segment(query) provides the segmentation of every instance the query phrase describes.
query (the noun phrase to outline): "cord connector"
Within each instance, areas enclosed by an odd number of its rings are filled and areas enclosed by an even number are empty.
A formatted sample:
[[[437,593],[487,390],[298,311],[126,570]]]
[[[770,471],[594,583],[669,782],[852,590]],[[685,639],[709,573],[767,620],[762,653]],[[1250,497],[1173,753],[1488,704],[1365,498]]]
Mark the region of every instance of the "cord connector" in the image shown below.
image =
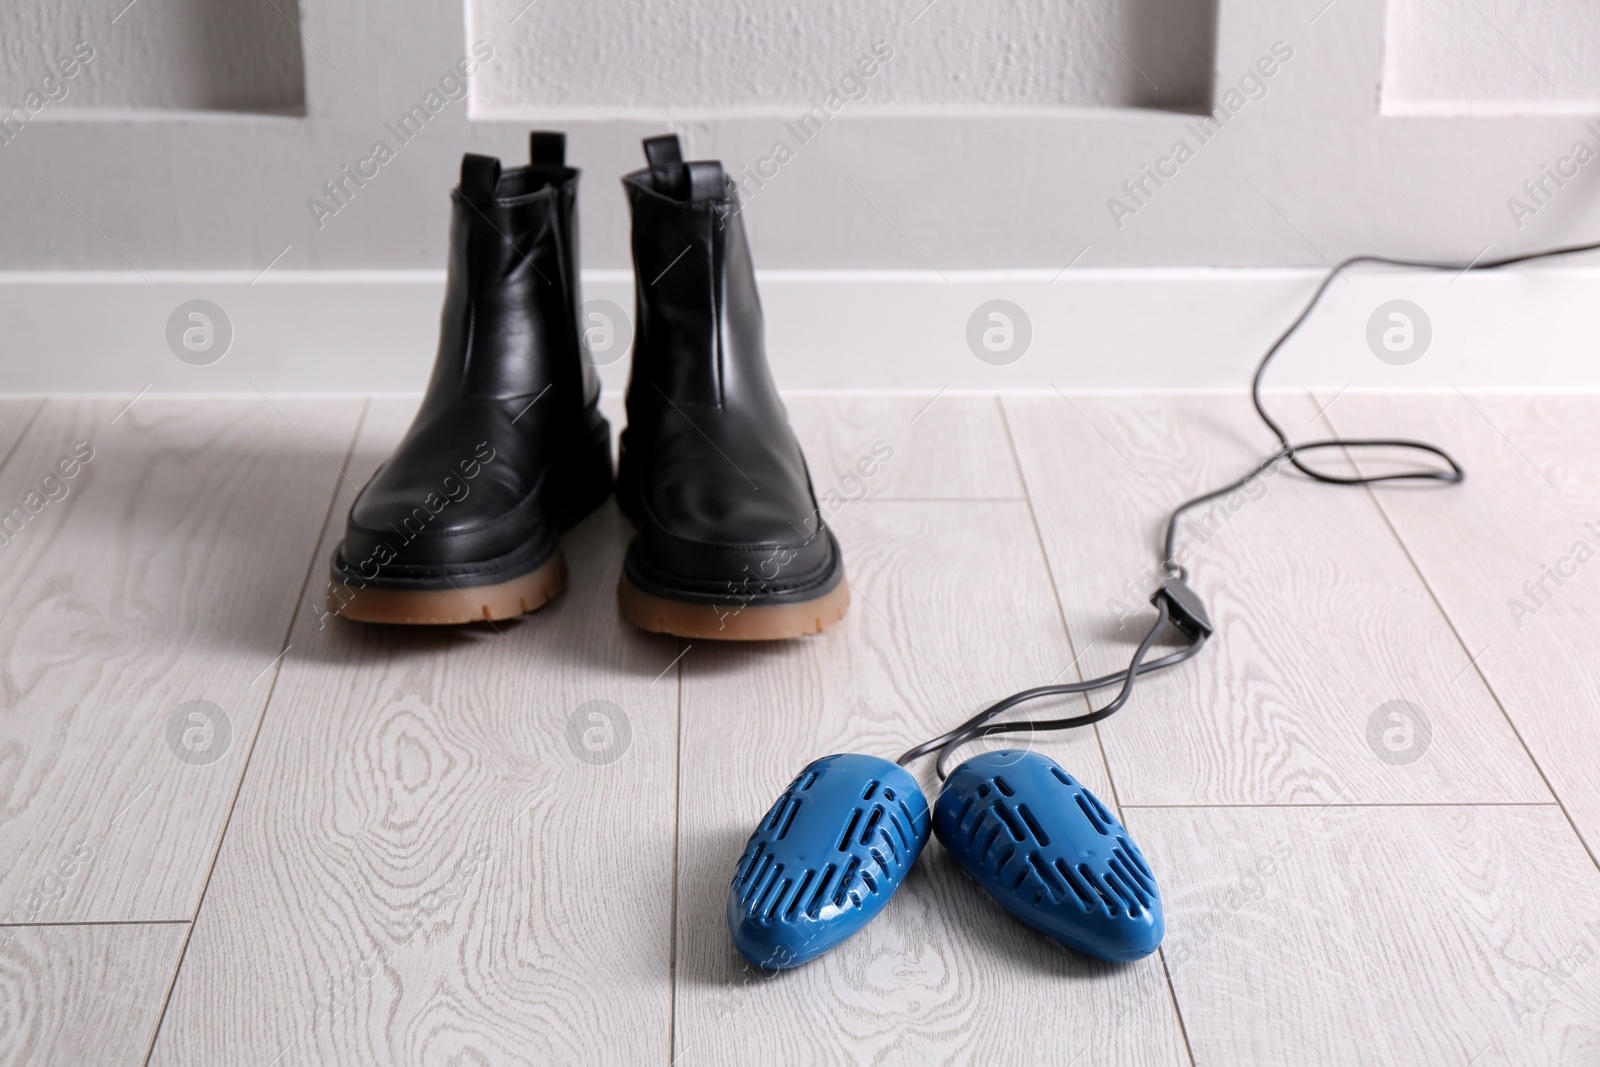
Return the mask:
[[[1193,640],[1199,640],[1209,637],[1214,630],[1202,600],[1182,578],[1174,577],[1167,579],[1150,598],[1152,604],[1159,604],[1163,602],[1167,605],[1169,621]]]

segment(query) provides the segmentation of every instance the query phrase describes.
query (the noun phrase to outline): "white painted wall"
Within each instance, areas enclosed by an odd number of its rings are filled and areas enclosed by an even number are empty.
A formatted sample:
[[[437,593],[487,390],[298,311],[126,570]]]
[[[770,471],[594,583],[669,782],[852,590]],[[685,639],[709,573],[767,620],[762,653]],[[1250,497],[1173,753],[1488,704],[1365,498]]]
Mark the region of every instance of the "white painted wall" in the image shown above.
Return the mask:
[[[1504,0],[1488,4],[1475,0],[1395,0],[1390,4],[1383,109],[1390,114],[1485,114],[1572,110],[1593,113],[1600,98],[1600,11],[1591,0]]]
[[[957,272],[1318,267],[1356,250],[1468,260],[1599,234],[1600,57],[1591,0],[970,0],[799,0],[781,5],[745,0],[306,0],[92,0],[63,14],[43,0],[10,0],[0,12],[0,108],[25,105],[0,132],[0,310],[72,284],[53,272],[99,272],[68,301],[85,329],[16,331],[0,350],[0,386],[111,388],[101,345],[124,303],[118,286],[146,290],[144,318],[161,323],[185,280],[229,292],[267,270],[297,278],[247,315],[277,315],[278,366],[303,366],[306,388],[373,379],[365,368],[426,366],[432,330],[327,322],[307,315],[304,293],[324,271],[437,271],[443,260],[449,191],[463,150],[522,156],[531,124],[568,129],[572,159],[587,173],[580,201],[584,265],[605,272],[628,268],[626,208],[616,178],[639,165],[639,138],[670,128],[683,133],[691,156],[722,158],[744,180],[757,263],[778,272],[847,271],[852,294],[881,293],[883,322],[906,314],[905,277],[950,286]],[[860,310],[812,316],[819,332],[774,335],[777,347],[823,347],[851,358],[807,363],[836,369],[810,386],[922,381],[916,353],[857,346],[840,331]],[[894,54],[811,138],[796,137],[791,126],[881,40]],[[341,205],[325,199],[324,187],[382,140],[396,156]],[[63,51],[80,39],[95,52],[58,102],[29,96]],[[161,336],[129,336],[125,380],[166,380],[136,368],[163,355]],[[1215,359],[1179,322],[1159,336],[1169,362]],[[1153,366],[1150,353],[1120,353],[1108,318],[1095,364]],[[435,108],[421,132],[401,140],[391,127],[419,102]],[[1069,384],[1086,359],[1063,348],[1043,377]],[[415,285],[397,278],[373,309],[417,300]],[[1069,288],[1070,275],[1028,299],[1050,301]],[[1208,128],[1195,113],[1203,96],[1220,109]],[[339,209],[316,218],[314,198]]]
[[[145,112],[202,111],[249,111],[295,114],[303,113],[304,76],[297,0],[77,0],[69,6],[44,0],[9,0],[0,7],[0,100],[8,107],[22,102],[31,89],[49,98],[52,116],[87,109],[127,109]],[[62,77],[61,59],[72,56],[76,45],[80,62],[72,75]],[[44,84],[54,74],[60,89]]]
[[[1600,228],[1594,175],[1587,172],[1519,230],[1505,202],[1583,135],[1585,117],[1530,102],[1520,115],[1397,118],[1381,112],[1388,16],[1379,0],[1221,0],[1210,28],[1196,23],[1194,0],[984,0],[772,5],[744,0],[541,0],[518,15],[517,1],[327,0],[304,9],[304,118],[168,110],[136,98],[120,113],[94,94],[49,107],[0,150],[1,269],[262,269],[285,249],[281,268],[435,268],[441,261],[448,189],[463,149],[519,155],[529,123],[564,125],[587,175],[583,198],[587,264],[626,267],[626,221],[616,177],[637,164],[639,136],[677,125],[696,154],[721,156],[736,170],[766,158],[798,106],[824,95],[840,59],[886,39],[896,51],[876,95],[850,104],[752,199],[759,262],[779,268],[1059,268],[1088,246],[1082,266],[1310,265],[1357,248],[1473,256],[1487,243],[1502,251]],[[192,0],[139,0],[113,24],[115,1],[98,0],[64,22],[50,0],[11,0],[5,9],[3,101],[17,101],[74,32],[98,52],[85,74],[124,86],[140,79],[118,63],[150,63],[174,86],[193,76],[179,59],[162,60],[150,44]],[[1282,40],[1294,55],[1212,142],[1199,146],[1185,114],[1139,108],[1079,106],[1099,99],[1138,102],[1137,75],[1111,45],[1148,62],[1157,84],[1208,54],[1219,100]],[[483,120],[470,121],[468,101],[451,101],[337,217],[318,229],[306,201],[388,135],[384,126],[439,86],[474,38],[495,51],[471,82]],[[1184,138],[1197,156],[1119,228],[1106,202]],[[1456,21],[1443,41],[1454,55],[1500,55],[1504,79],[1521,78],[1513,48],[1488,21]],[[1543,46],[1591,69],[1589,0],[1561,0],[1559,25]],[[1527,24],[1521,0],[1470,0],[1493,18]],[[552,70],[588,72],[582,101],[551,85]],[[1408,37],[1437,0],[1401,0]],[[721,52],[757,81],[758,93],[740,85]],[[1410,91],[1458,93],[1416,74]],[[687,69],[692,90],[656,93]],[[591,22],[596,34],[586,51],[572,41]],[[1496,92],[1495,78],[1478,78],[1476,92]]]
[[[732,0],[667,3],[662,0],[619,0],[585,5],[523,0],[470,0],[471,27],[503,56],[478,83],[474,114],[498,118],[536,117],[553,108],[588,114],[653,112],[798,114],[838,88],[854,108],[1095,107],[1157,107],[1202,109],[1210,94],[1215,12],[1213,0],[1015,0],[864,3],[854,0],[795,0],[781,5]],[[874,73],[861,78],[857,64],[880,43],[901,60],[869,64]],[[840,82],[856,73],[860,90]]]

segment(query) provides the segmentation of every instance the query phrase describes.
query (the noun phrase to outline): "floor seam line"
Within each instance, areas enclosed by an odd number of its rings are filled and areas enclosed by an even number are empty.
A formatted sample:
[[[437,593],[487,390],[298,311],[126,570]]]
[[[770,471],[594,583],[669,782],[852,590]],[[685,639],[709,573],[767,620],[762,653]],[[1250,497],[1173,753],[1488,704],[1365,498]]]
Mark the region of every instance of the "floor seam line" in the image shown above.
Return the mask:
[[[362,410],[356,421],[338,478],[334,480],[329,501],[313,544],[301,587],[294,601],[280,649],[280,661],[275,669],[230,802],[201,890],[155,1024],[143,1062],[144,1067],[150,1063],[200,915],[248,773],[256,746],[264,729],[282,672],[281,657],[289,642],[300,606],[310,585],[322,543],[328,532],[340,491],[340,482],[354,455],[371,403],[370,397],[363,401]]]
[[[191,923],[192,919],[130,919],[126,920],[112,919],[110,920],[78,920],[8,923],[0,923],[0,929],[20,929],[125,926],[144,926],[177,925]]]
[[[1003,396],[996,395],[995,399],[1015,469],[1022,486],[1034,531],[1068,647],[1068,655],[1073,655],[1072,666],[1079,681],[1084,681],[1084,671],[1079,662],[1076,646],[1065,611],[1063,594],[1056,580],[1033,500],[1033,492],[1023,468]],[[1194,1053],[1169,969],[1164,949],[1157,947],[1172,1009],[1177,1020],[1191,1067],[1195,1064]],[[1090,726],[1119,818],[1123,811],[1098,723]],[[1079,695],[1086,710],[1093,709],[1089,693]]]
[[[1073,656],[1071,665],[1078,680],[1084,681],[1084,670],[1079,664],[1079,657],[1064,606],[1062,593],[1056,580],[1033,501],[1032,491],[1023,467],[1003,397],[997,395],[995,399],[999,410],[1008,445],[1019,480],[1022,484],[1032,524],[1065,638],[1068,645],[1068,653]],[[1091,724],[1090,729],[1095,739],[1115,807],[1121,806],[1098,724]],[[1093,709],[1089,693],[1079,694],[1085,710]]]
[[[34,425],[51,401],[47,398],[40,401],[28,418],[22,430],[0,461],[0,475],[4,474],[6,468],[13,457],[21,447]]]
[[[1469,665],[1480,680],[1556,804],[1561,810],[1575,836],[1596,869],[1600,871],[1600,860],[1577,825],[1560,794],[1553,786],[1545,769],[1532,751],[1500,695],[1465,641],[1454,619],[1439,598],[1432,583],[1416,559],[1371,484],[1363,487],[1399,546],[1458,645],[1469,658]],[[1345,446],[1340,451],[1357,474],[1362,473],[1359,464]],[[1336,436],[1339,431],[1325,410],[1322,416]],[[1307,393],[1312,403],[1316,403],[1315,392]]]

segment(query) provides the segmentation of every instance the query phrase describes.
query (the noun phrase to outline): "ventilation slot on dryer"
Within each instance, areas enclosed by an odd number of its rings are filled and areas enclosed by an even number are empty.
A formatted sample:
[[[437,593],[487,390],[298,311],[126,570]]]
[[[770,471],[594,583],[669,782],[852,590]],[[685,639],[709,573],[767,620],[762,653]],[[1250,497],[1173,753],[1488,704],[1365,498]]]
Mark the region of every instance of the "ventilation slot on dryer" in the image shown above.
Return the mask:
[[[1101,815],[1098,806],[1092,802],[1086,794],[1080,791],[1075,794],[1075,799],[1079,807],[1095,829],[1102,835],[1109,836],[1109,827]]]

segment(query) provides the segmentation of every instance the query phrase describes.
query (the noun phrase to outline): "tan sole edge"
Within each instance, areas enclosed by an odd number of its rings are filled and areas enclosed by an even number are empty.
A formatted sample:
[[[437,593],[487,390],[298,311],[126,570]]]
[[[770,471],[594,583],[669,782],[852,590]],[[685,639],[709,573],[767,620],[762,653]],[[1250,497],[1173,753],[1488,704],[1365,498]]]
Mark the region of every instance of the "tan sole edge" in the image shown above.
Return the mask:
[[[796,604],[727,606],[672,601],[644,593],[624,576],[619,579],[618,600],[624,616],[633,624],[647,631],[694,639],[740,641],[756,641],[788,639],[821,632],[843,620],[850,602],[848,583],[842,580],[831,591],[817,598]]]
[[[330,614],[357,622],[409,625],[457,625],[481,621],[498,621],[538,610],[563,591],[568,576],[564,559],[559,550],[548,561],[533,571],[501,583],[444,590],[404,591],[369,587],[353,591],[346,589],[349,599],[343,599],[330,590],[327,599],[327,609]]]

